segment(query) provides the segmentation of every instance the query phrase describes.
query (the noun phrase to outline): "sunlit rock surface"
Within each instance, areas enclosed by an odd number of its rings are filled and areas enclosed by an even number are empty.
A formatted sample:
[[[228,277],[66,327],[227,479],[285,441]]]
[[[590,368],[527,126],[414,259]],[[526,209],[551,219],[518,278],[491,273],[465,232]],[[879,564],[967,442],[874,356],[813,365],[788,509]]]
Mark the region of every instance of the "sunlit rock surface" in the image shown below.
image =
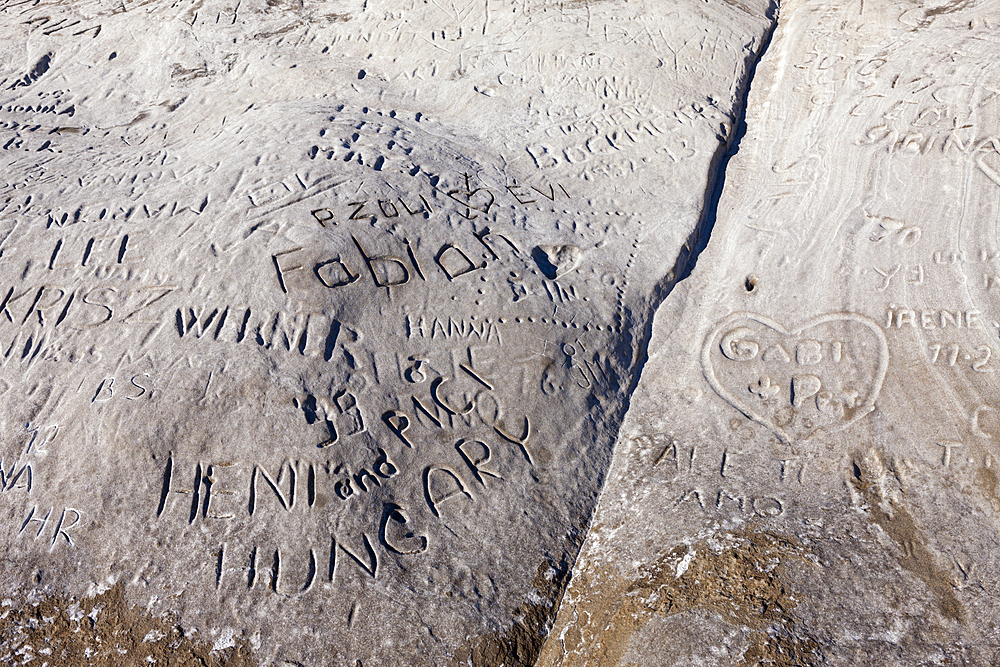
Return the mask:
[[[414,665],[535,663],[590,524],[648,344],[654,310],[689,266],[727,148],[731,148],[753,66],[774,22],[766,3],[520,2],[239,2],[55,3],[7,0],[0,7],[0,325],[0,515],[4,516],[0,660],[38,664],[171,664]],[[691,383],[704,402],[712,387],[669,370],[662,381]]]
[[[710,241],[691,277],[675,288],[656,314],[647,361],[618,441],[598,510],[541,661],[541,665],[863,665],[998,664],[997,559],[998,330],[997,227],[1000,186],[997,3],[782,2],[777,30],[754,75],[747,107],[746,132],[728,165]]]

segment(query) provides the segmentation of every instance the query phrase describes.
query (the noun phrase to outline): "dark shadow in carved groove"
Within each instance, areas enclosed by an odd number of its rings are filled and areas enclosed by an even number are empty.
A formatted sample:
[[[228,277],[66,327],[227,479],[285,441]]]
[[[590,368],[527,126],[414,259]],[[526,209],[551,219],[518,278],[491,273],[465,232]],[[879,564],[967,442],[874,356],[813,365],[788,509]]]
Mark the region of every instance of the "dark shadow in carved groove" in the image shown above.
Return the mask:
[[[532,250],[531,256],[545,276],[550,279],[555,279],[557,274],[557,267],[551,263],[547,255],[540,247],[536,246]]]
[[[726,170],[730,160],[738,151],[742,139],[746,133],[746,110],[750,89],[758,64],[768,48],[778,21],[779,0],[772,0],[765,16],[770,20],[757,51],[747,56],[748,66],[746,75],[739,88],[739,97],[735,110],[738,119],[731,137],[725,137],[712,159],[700,221],[684,245],[672,269],[660,279],[647,302],[640,306],[640,319],[628,308],[622,313],[620,323],[621,339],[612,351],[620,357],[631,356],[631,344],[636,343],[636,355],[624,403],[615,423],[621,424],[648,357],[648,350],[655,312],[677,284],[692,274],[698,258],[709,242],[717,217],[718,205],[725,183]],[[541,643],[526,649],[517,641],[512,641],[520,628],[516,624],[508,636],[500,635],[500,656],[513,659],[515,665],[534,665],[541,650]],[[559,602],[572,576],[577,550],[571,563],[549,599],[553,601],[553,605],[542,612],[542,618],[535,631],[547,636],[558,610]],[[554,267],[540,248],[536,247],[531,254],[547,277],[554,278]],[[589,529],[596,507],[595,503],[579,534],[579,547]],[[462,655],[456,657],[471,658],[474,666],[491,664],[489,660],[473,651],[472,655]],[[639,324],[642,328],[634,340],[630,329]],[[602,492],[605,479],[597,481]]]

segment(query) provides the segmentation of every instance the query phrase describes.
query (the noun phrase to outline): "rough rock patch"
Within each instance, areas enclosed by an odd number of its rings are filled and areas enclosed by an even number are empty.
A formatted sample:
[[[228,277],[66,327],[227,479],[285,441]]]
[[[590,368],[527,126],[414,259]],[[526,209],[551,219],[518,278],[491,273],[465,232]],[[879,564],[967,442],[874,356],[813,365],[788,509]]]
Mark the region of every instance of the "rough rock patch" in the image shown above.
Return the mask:
[[[78,600],[54,595],[15,600],[7,598],[0,602],[0,645],[4,649],[0,657],[1,664],[22,664],[30,662],[41,667],[75,667],[85,665],[100,665],[104,667],[128,667],[153,665],[157,667],[252,667],[258,664],[247,645],[238,640],[231,647],[215,651],[212,642],[186,635],[183,628],[167,619],[157,618],[126,602],[123,583],[119,583],[102,594]]]
[[[452,667],[530,667],[535,664],[553,621],[569,579],[570,572],[567,562],[556,565],[546,561],[540,564],[534,583],[541,601],[525,603],[512,626],[508,631],[495,633],[479,638],[457,651],[451,663]]]
[[[577,663],[571,659],[564,664],[621,665],[633,638],[653,614],[667,616],[698,610],[716,614],[733,626],[747,628],[747,644],[733,664],[748,667],[759,665],[806,666],[820,664],[820,645],[792,613],[798,602],[785,565],[792,561],[811,562],[808,550],[793,537],[748,529],[739,532],[723,533],[690,545],[680,545],[662,554],[656,562],[642,567],[638,578],[626,586],[624,595],[611,594],[604,609],[591,609],[589,630],[572,627],[562,639],[566,653],[583,659]]]

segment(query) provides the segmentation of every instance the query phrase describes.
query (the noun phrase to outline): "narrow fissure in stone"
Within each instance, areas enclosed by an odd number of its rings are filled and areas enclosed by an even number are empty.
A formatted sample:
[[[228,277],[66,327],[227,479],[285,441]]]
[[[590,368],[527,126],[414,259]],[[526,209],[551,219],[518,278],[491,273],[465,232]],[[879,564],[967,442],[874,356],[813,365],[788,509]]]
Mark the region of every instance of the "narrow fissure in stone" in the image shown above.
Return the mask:
[[[650,340],[655,312],[677,284],[691,275],[701,253],[707,246],[716,222],[718,205],[726,180],[726,171],[731,159],[739,150],[741,141],[747,130],[746,115],[751,87],[756,74],[757,67],[768,50],[779,19],[780,3],[775,1],[771,3],[765,15],[771,21],[764,33],[759,47],[751,57],[746,75],[740,86],[733,130],[723,143],[719,146],[712,160],[711,172],[705,191],[705,199],[700,220],[679,253],[672,269],[665,274],[653,295],[646,317],[643,336],[639,343],[637,366],[628,391],[629,398],[637,385],[648,356],[648,345]],[[756,276],[747,276],[747,290],[751,292],[756,285]]]
[[[678,260],[679,271],[677,282],[685,279],[693,272],[700,254],[707,246],[717,219],[718,206],[726,181],[726,171],[731,160],[739,151],[741,142],[747,131],[746,116],[750,93],[758,66],[768,50],[779,19],[780,3],[776,1],[771,3],[766,15],[770,19],[770,24],[765,32],[759,48],[753,56],[746,76],[740,90],[737,112],[738,117],[732,133],[725,143],[718,148],[717,159],[713,159],[714,173],[706,189],[706,197],[701,220],[686,246],[687,250]],[[662,297],[666,298],[675,283],[673,283]]]
[[[745,76],[738,88],[739,93],[734,115],[736,120],[732,132],[718,148],[712,160],[711,173],[707,183],[705,198],[701,219],[678,256],[674,266],[662,279],[659,289],[655,290],[645,320],[641,339],[638,341],[637,360],[623,406],[623,418],[618,422],[620,426],[628,412],[630,401],[642,375],[648,356],[648,348],[652,335],[652,328],[656,311],[675,286],[691,274],[702,251],[706,248],[716,221],[718,205],[726,180],[726,170],[733,156],[739,151],[740,143],[747,131],[746,116],[751,88],[759,64],[768,50],[779,19],[780,3],[775,1],[771,3],[765,15],[771,21],[764,32],[759,48],[748,58],[750,62]],[[572,577],[574,568],[572,565],[552,601],[551,614],[543,629],[548,632],[559,610],[563,595]],[[581,544],[585,543],[601,504],[600,497],[588,519],[586,529],[580,537]],[[756,276],[747,276],[747,290],[752,291],[756,284]],[[534,661],[541,652],[541,643]],[[576,559],[581,556],[582,550],[577,552]],[[605,488],[602,484],[601,497]]]

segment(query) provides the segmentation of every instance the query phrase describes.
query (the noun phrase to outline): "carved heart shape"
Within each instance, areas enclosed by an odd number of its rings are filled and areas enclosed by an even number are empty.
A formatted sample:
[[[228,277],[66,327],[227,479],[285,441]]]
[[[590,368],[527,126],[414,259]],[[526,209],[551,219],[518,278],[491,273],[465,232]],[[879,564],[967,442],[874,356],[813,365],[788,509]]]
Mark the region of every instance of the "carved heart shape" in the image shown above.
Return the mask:
[[[582,255],[580,248],[574,245],[543,245],[537,246],[533,255],[539,267],[548,278],[553,279],[570,272],[579,265]]]
[[[884,381],[888,365],[888,347],[884,332],[874,320],[854,313],[835,313],[818,316],[793,329],[788,329],[766,316],[739,311],[722,321],[707,336],[702,353],[703,372],[710,385],[724,399],[749,418],[769,428],[785,443],[800,441],[820,432],[832,433],[847,427],[871,412]]]
[[[470,219],[478,217],[470,214],[472,209],[488,214],[490,209],[495,202],[495,195],[489,190],[485,188],[477,188],[473,190],[463,189],[452,190],[446,193],[450,198],[466,207],[471,211],[464,216]]]

